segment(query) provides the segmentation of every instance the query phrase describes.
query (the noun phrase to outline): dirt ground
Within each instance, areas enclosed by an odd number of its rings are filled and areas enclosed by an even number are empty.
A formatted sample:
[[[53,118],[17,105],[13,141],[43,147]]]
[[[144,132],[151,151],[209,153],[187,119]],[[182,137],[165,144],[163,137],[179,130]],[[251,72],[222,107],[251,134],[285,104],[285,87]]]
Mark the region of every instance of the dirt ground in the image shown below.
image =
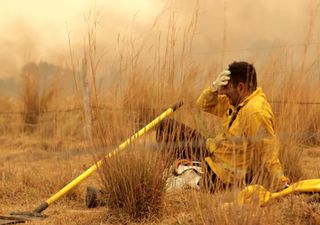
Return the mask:
[[[65,147],[63,143],[44,143],[24,137],[18,138],[1,138],[0,143],[0,215],[4,215],[14,211],[30,211],[44,201],[70,181],[92,165],[96,157],[95,151],[87,150],[83,144],[70,141]],[[119,224],[116,219],[113,219],[112,212],[109,212],[107,208],[102,207],[94,209],[87,209],[84,204],[85,190],[87,186],[93,184],[97,185],[99,178],[99,174],[95,173],[64,197],[50,206],[44,213],[48,217],[42,221],[30,222],[26,224]],[[320,147],[308,147],[303,150],[304,175],[305,173],[307,178],[319,178],[320,172]],[[168,215],[155,224],[198,224],[191,222],[184,210],[186,206],[183,206],[181,210],[173,215]],[[313,220],[314,224],[320,224],[320,213],[319,207],[314,213]]]

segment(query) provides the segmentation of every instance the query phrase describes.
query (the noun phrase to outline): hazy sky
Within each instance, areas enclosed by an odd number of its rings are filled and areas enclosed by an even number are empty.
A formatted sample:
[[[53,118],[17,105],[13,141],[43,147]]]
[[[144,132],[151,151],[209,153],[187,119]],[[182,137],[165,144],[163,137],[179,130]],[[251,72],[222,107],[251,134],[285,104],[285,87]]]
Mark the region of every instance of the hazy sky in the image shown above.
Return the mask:
[[[86,29],[85,17],[94,6],[99,13],[98,40],[107,48],[114,45],[118,34],[138,33],[141,37],[149,31],[152,24],[160,13],[163,21],[162,26],[166,26],[166,17],[169,9],[175,10],[175,19],[182,24],[190,19],[190,15],[194,12],[195,0],[116,0],[95,1],[89,0],[30,0],[26,1],[16,0],[1,1],[0,6],[0,57],[2,68],[0,68],[0,77],[16,74],[24,63],[31,61],[38,61],[45,60],[57,63],[65,57],[68,51],[68,31],[73,43],[81,43]],[[308,22],[311,12],[310,1],[315,6],[320,1],[296,0],[243,0],[239,1],[231,0],[200,0],[200,5],[198,25],[194,43],[194,52],[212,52],[220,50],[224,31],[226,32],[226,49],[232,51],[241,49],[270,46],[276,43],[293,44],[303,43],[308,26]],[[315,28],[312,41],[317,42],[319,38],[319,29]],[[243,54],[240,50],[239,57]],[[318,15],[316,21],[320,20]]]

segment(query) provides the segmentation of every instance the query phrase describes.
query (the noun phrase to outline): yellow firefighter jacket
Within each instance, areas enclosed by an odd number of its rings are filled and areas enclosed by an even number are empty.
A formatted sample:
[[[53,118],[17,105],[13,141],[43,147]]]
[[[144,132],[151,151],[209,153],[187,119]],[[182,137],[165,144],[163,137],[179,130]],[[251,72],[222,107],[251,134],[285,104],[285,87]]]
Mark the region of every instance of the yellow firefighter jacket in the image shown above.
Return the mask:
[[[261,88],[259,88],[255,91],[236,107],[231,106],[226,95],[218,95],[218,92],[211,91],[211,86],[202,92],[197,101],[198,106],[203,110],[223,118],[224,130],[220,134],[213,138],[208,138],[206,142],[207,149],[211,155],[205,159],[208,164],[221,181],[226,184],[245,184],[245,179],[250,176],[250,183],[257,183],[278,189],[282,184],[288,180],[283,173],[282,167],[278,158],[278,146],[276,143],[274,128],[274,117],[270,106]]]

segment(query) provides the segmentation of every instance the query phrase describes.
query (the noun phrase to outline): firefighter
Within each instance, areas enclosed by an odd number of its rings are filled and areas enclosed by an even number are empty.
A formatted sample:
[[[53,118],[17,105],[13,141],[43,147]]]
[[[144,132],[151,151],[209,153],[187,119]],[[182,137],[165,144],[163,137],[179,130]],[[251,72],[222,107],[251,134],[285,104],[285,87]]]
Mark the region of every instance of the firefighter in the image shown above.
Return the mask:
[[[226,70],[222,71],[218,76],[214,82],[201,93],[197,100],[197,105],[204,111],[220,117],[223,123],[223,129],[220,134],[214,137],[208,137],[206,140],[206,148],[209,155],[205,159],[210,174],[211,184],[215,185],[219,182],[226,186],[233,185],[261,184],[273,190],[283,189],[289,185],[290,181],[283,173],[283,169],[278,157],[279,152],[274,129],[274,115],[265,95],[260,87],[257,87],[257,78],[256,71],[253,65],[246,62],[241,61],[231,63]]]

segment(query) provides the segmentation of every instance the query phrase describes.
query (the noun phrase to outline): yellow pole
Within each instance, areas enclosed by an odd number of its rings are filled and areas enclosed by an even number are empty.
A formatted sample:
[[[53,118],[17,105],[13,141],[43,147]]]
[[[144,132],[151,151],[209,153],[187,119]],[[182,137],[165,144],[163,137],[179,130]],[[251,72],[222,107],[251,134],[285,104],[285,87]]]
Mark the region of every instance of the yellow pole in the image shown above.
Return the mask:
[[[310,180],[305,180],[299,181],[290,185],[289,187],[281,191],[272,193],[272,192],[267,191],[263,186],[259,185],[250,185],[248,186],[239,193],[238,198],[238,203],[239,205],[243,205],[247,203],[252,203],[258,200],[259,205],[265,205],[269,200],[278,198],[292,193],[303,192],[320,192],[320,179],[308,179]]]
[[[103,165],[103,159],[93,165],[88,169],[56,193],[44,202],[40,204],[37,208],[32,211],[35,213],[39,213],[46,209],[48,206],[54,202],[59,199],[77,185],[84,180],[100,167]],[[143,128],[141,129],[121,144],[115,149],[104,157],[109,158],[117,154],[121,151],[123,150],[134,141],[145,133],[151,129],[157,124],[172,113],[183,105],[183,102],[178,102],[170,108],[157,117]]]

